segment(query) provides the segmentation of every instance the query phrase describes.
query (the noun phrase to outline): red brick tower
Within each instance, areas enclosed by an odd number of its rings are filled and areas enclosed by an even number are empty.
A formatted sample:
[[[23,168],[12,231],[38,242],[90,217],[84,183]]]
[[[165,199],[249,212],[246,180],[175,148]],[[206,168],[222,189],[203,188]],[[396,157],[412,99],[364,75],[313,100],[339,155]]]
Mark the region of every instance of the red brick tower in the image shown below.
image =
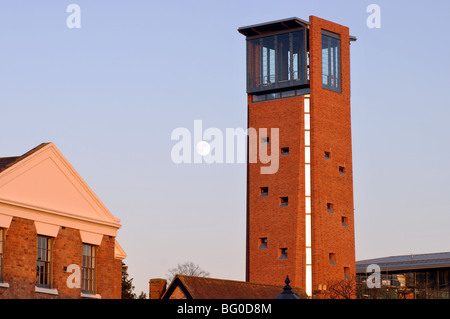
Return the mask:
[[[256,129],[259,134],[255,145],[249,140],[249,160],[247,171],[247,245],[246,281],[280,285],[288,274],[293,287],[303,287],[309,296],[323,290],[333,281],[352,277],[355,273],[355,255],[350,102],[350,41],[357,40],[350,36],[349,28],[312,16],[309,22],[296,18],[292,18],[239,28],[239,32],[247,37],[247,48],[248,127]],[[267,149],[267,153],[272,155],[271,162],[278,161],[278,170],[271,174],[263,173],[261,168],[269,165],[259,157],[257,161],[251,161],[257,143],[259,151]],[[279,139],[273,132],[272,128],[279,128]]]

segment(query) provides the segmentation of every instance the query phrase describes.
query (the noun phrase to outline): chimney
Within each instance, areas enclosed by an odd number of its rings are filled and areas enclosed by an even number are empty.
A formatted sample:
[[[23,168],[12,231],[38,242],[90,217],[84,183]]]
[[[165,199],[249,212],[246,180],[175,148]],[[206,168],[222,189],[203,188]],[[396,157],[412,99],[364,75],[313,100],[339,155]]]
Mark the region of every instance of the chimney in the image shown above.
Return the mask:
[[[166,289],[167,280],[163,279],[158,278],[154,279],[149,280],[149,299],[161,299],[162,295],[163,295]]]

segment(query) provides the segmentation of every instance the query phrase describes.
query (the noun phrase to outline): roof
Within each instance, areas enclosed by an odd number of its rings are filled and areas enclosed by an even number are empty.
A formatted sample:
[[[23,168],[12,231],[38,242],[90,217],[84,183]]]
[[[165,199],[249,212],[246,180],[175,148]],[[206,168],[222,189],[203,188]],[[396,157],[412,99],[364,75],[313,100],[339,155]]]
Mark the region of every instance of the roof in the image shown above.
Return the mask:
[[[284,285],[269,285],[239,281],[219,279],[205,277],[201,277],[181,275],[176,275],[174,279],[161,299],[169,299],[173,292],[178,287],[182,290],[188,299],[275,299],[283,290]],[[306,299],[307,297],[306,293],[300,288],[292,288],[292,291],[302,299]]]
[[[247,26],[242,27],[238,28],[238,32],[246,36],[252,36],[259,35],[265,33],[269,33],[287,30],[307,26],[310,22],[295,17],[291,17],[293,18],[289,18],[273,21]]]
[[[4,157],[0,158],[0,173],[11,167],[27,157],[49,144],[50,143],[42,143],[36,147],[22,155],[23,156],[8,157]]]
[[[437,253],[402,255],[379,258],[357,261],[356,264],[356,273],[367,273],[367,265],[376,264],[381,267],[381,271],[396,271],[407,270],[424,269],[439,268],[450,267],[450,252],[440,252],[442,253]]]
[[[238,32],[248,37],[261,35],[270,33],[286,31],[291,29],[295,29],[303,27],[305,28],[309,26],[310,22],[296,17],[290,17],[292,18],[287,18],[268,22],[246,26],[238,28]],[[355,41],[358,39],[354,36],[350,35],[350,41]]]

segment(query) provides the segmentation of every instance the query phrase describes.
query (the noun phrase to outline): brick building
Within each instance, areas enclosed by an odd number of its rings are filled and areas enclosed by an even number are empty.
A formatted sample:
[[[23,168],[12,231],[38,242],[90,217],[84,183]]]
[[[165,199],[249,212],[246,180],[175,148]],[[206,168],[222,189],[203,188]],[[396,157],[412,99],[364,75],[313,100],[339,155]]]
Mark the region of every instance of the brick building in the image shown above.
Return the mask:
[[[44,143],[21,156],[0,158],[0,298],[121,298],[121,279],[122,261],[126,255],[116,240],[117,232],[120,227],[120,220],[114,217],[102,203],[60,152],[53,143]]]
[[[246,280],[253,283],[276,284],[282,282],[288,273],[294,287],[302,287],[309,296],[325,290],[328,282],[355,277],[355,256],[350,97],[350,43],[357,39],[349,35],[347,27],[312,16],[309,21],[292,18],[238,28],[238,32],[246,36],[247,51],[248,128],[254,128],[259,133],[257,141],[259,154],[266,149],[268,154],[279,155],[278,170],[274,173],[266,173],[261,169],[268,166],[262,159],[252,162],[250,157],[257,152],[249,142],[247,176],[247,235]],[[273,136],[273,128],[278,128],[278,136]]]

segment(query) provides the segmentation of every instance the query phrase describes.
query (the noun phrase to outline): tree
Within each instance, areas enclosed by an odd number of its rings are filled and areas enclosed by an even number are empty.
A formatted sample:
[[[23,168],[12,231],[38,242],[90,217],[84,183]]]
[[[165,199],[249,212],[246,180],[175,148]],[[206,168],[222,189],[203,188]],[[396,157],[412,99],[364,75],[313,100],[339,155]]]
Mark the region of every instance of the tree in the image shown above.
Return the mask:
[[[327,287],[328,295],[330,299],[352,299],[356,298],[356,278],[351,278],[339,280],[335,280],[328,282]]]
[[[146,293],[145,293],[141,291],[140,295],[136,298],[139,299],[147,299],[147,297]]]
[[[176,268],[168,269],[169,273],[167,276],[168,280],[167,281],[169,285],[177,274],[201,277],[209,277],[210,273],[204,270],[200,267],[194,263],[190,261],[189,261],[178,265]]]
[[[135,287],[132,284],[133,278],[129,279],[128,278],[128,274],[127,269],[128,271],[128,266],[126,266],[122,261],[122,299],[136,299],[136,295],[133,291]]]

